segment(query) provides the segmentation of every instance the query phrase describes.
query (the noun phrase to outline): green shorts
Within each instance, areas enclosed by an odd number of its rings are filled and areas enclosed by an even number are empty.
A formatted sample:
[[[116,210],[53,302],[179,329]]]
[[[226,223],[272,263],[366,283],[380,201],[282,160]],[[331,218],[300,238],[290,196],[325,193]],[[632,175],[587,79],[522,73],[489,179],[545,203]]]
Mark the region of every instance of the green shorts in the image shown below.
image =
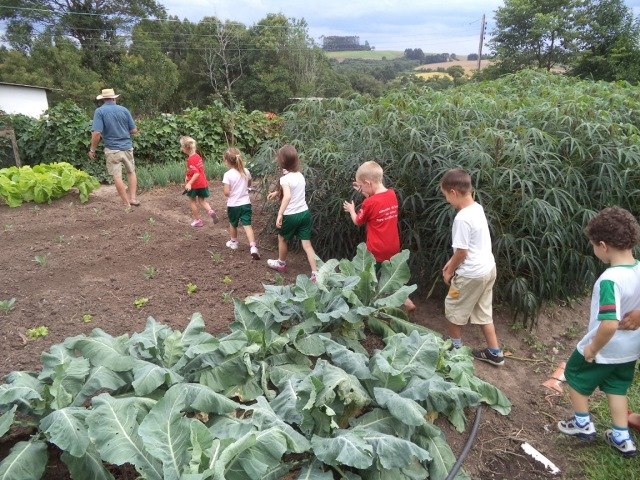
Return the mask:
[[[565,370],[565,377],[567,382],[576,392],[587,396],[591,395],[596,388],[600,388],[604,393],[616,395],[625,395],[633,380],[636,361],[616,364],[604,364],[590,363],[585,360],[583,355],[576,349],[572,354],[567,363]]]
[[[252,208],[251,204],[242,205],[233,207],[227,207],[227,214],[230,224],[234,227],[238,227],[239,223],[241,222],[243,226],[250,226],[252,219]]]
[[[199,188],[193,189],[193,188],[185,193],[189,198],[195,198],[197,197],[202,198],[206,198],[210,195],[208,187],[204,187],[206,188]]]
[[[283,216],[282,227],[278,230],[278,234],[288,241],[296,235],[300,240],[311,240],[312,223],[309,209],[304,211],[299,213]]]

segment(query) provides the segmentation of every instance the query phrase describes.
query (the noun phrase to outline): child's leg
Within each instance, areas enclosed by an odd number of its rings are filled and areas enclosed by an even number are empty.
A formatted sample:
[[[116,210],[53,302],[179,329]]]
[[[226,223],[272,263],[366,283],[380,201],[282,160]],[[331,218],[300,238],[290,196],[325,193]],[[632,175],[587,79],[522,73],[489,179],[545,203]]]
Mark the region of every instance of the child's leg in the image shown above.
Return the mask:
[[[302,247],[306,254],[312,272],[316,272],[317,270],[316,262],[315,257],[315,252],[313,248],[310,240],[301,240]]]
[[[229,224],[229,234],[231,239],[233,240],[237,240],[238,233],[237,232],[237,227],[235,227],[231,224]]]
[[[480,325],[481,330],[485,338],[488,348],[498,350],[500,349],[495,330],[495,327],[493,323],[488,324]]]
[[[200,206],[203,207],[206,212],[209,212],[213,210],[208,203],[205,198],[201,197],[198,198]]]
[[[628,428],[628,401],[626,395],[621,395],[607,394],[608,402],[614,428],[617,427],[624,429]]]
[[[282,263],[286,262],[286,258],[288,253],[288,248],[287,241],[280,235],[278,235],[278,258]]]
[[[255,239],[253,230],[251,225],[243,225],[244,230],[248,240],[251,246],[255,246]]]
[[[189,198],[190,202],[190,206],[192,217],[195,220],[199,220],[199,215],[197,199],[196,197],[191,197]]]

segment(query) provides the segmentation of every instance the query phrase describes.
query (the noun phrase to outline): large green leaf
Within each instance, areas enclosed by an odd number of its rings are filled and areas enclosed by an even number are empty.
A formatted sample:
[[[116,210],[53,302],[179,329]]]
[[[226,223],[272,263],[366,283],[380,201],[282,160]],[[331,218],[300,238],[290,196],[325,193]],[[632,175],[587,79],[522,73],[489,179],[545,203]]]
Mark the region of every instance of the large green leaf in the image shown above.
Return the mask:
[[[423,425],[426,421],[425,416],[427,412],[422,406],[410,398],[406,398],[386,388],[374,387],[374,395],[377,402],[381,407],[387,408],[392,415],[398,420],[411,426],[418,426]]]
[[[334,478],[333,474],[330,470],[326,471],[322,469],[323,463],[314,458],[306,465],[302,468],[298,477],[297,476],[297,480],[333,480]]]
[[[128,354],[127,349],[128,340],[127,335],[115,338],[98,328],[92,331],[91,336],[87,337],[83,335],[69,338],[65,340],[64,345],[70,349],[77,349],[90,361],[93,366],[103,365],[117,372],[121,372],[129,370],[133,367],[133,358]]]
[[[72,352],[74,351],[67,348],[62,344],[53,344],[48,352],[42,352],[41,357],[42,369],[38,377],[41,380],[52,377],[55,373],[56,366],[67,363],[77,356]]]
[[[260,430],[265,430],[273,427],[278,429],[286,435],[288,450],[297,453],[302,453],[310,449],[309,441],[278,415],[264,397],[258,397],[255,404],[250,407],[253,413],[252,418],[252,423]]]
[[[373,447],[373,451],[376,458],[380,463],[383,468],[388,469],[404,468],[411,465],[413,457],[422,462],[431,460],[429,453],[412,442],[404,439],[378,432],[365,430],[362,426],[356,426],[353,430],[358,432],[358,435],[362,435],[362,438]]]
[[[376,294],[376,303],[381,305],[379,300],[394,294],[402,288],[410,280],[411,274],[407,262],[409,255],[409,250],[403,250],[395,255],[388,261],[383,262],[380,272],[380,277]],[[384,305],[387,306],[400,306],[404,300],[403,298],[398,305]],[[416,289],[412,288],[408,293]]]
[[[150,454],[145,448],[142,440],[138,432],[138,416],[140,412],[136,405],[125,399],[116,399],[107,394],[102,394],[92,399],[93,408],[86,420],[89,427],[89,437],[95,445],[103,460],[116,465],[122,465],[126,463],[132,463],[140,473],[150,480],[163,480],[163,469],[161,463]],[[117,442],[113,441],[114,437],[118,438]]]
[[[179,386],[185,389],[186,393],[185,403],[187,407],[198,411],[219,414],[227,414],[245,407],[216,392],[208,386],[201,384],[188,383],[188,384],[183,383]]]
[[[128,384],[121,374],[103,366],[92,367],[84,384],[72,402],[71,406],[82,406],[86,400],[90,398],[97,392],[112,391],[118,390]]]
[[[344,346],[324,336],[323,340],[327,354],[335,365],[341,368],[348,373],[354,376],[360,380],[373,380],[377,378],[369,371],[369,360],[366,354],[353,352]]]
[[[84,358],[72,358],[66,362],[56,366],[52,384],[49,388],[49,394],[54,398],[51,402],[51,407],[60,409],[68,406],[72,403],[74,398],[82,389],[85,384],[85,379],[90,371],[90,365],[88,360]]]
[[[61,450],[67,452],[75,457],[81,457],[85,452],[89,444],[89,438],[85,420],[88,414],[86,409],[79,407],[68,407],[54,411],[45,417],[40,422],[40,430],[45,433],[52,443],[56,444]]]
[[[134,380],[132,385],[137,395],[143,396],[147,395],[163,385],[170,386],[182,381],[182,377],[170,369],[143,360],[135,359],[133,369]]]
[[[43,400],[42,396],[44,388],[44,384],[37,379],[34,374],[27,372],[10,372],[6,377],[6,383],[0,386],[0,406],[7,406],[13,403],[31,408],[35,402]]]
[[[5,480],[38,480],[43,476],[48,458],[47,451],[47,445],[45,442],[36,440],[27,442],[23,441],[16,443],[11,449],[10,453],[4,458],[0,464],[0,479]]]
[[[186,404],[186,390],[180,385],[176,385],[168,390],[150,411],[141,423],[138,429],[138,433],[143,442],[146,449],[149,453],[162,462],[163,466],[163,480],[178,480],[187,464],[187,449],[190,445],[190,423],[199,421],[186,418],[182,412]]]
[[[85,452],[81,456],[77,457],[73,456],[66,452],[62,454],[61,459],[67,466],[73,480],[114,480],[113,475],[105,468],[99,455],[94,446],[90,444]]]
[[[364,438],[367,432],[362,430],[338,430],[333,437],[321,437],[314,435],[311,440],[312,449],[316,456],[325,463],[337,466],[344,465],[360,469],[365,469],[369,467],[373,464],[374,455],[373,448]]]
[[[0,416],[0,438],[4,436],[6,432],[10,429],[13,423],[17,407],[15,404],[12,408]]]

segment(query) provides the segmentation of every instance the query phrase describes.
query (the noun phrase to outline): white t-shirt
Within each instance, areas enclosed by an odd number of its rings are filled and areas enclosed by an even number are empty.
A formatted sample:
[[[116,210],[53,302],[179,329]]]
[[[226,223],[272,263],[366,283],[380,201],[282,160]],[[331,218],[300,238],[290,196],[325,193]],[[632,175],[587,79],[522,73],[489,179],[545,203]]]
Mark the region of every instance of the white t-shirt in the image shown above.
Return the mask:
[[[280,186],[288,185],[291,193],[291,198],[283,214],[288,215],[299,213],[309,209],[305,199],[305,190],[306,184],[304,176],[301,172],[289,172],[280,178]]]
[[[227,171],[223,176],[223,184],[229,185],[229,195],[227,201],[227,206],[230,207],[242,206],[251,203],[248,190],[251,177],[250,173],[246,168],[244,177],[237,169],[233,168]]]
[[[591,301],[590,319],[587,333],[577,345],[578,351],[584,355],[584,349],[594,336],[602,320],[621,320],[626,313],[640,308],[640,262],[636,261],[635,265],[623,265],[611,267],[604,271],[594,285]],[[617,330],[609,341],[599,352],[595,358],[596,363],[607,364],[626,363],[640,358],[640,329],[638,330]]]
[[[487,220],[482,206],[476,202],[460,210],[456,215],[452,229],[452,248],[467,250],[467,255],[463,262],[458,267],[455,273],[461,277],[478,278],[485,276],[495,267],[495,261],[492,251],[491,239]]]

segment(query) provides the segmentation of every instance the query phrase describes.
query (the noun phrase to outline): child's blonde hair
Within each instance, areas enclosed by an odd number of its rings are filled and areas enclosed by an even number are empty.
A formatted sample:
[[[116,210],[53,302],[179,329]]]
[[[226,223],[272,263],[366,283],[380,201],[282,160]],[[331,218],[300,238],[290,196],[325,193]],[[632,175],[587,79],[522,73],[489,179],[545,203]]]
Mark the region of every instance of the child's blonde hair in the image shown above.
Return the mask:
[[[241,153],[237,148],[229,147],[224,153],[223,157],[226,163],[233,168],[239,171],[242,176],[246,175],[245,169]]]
[[[357,170],[356,175],[356,180],[361,181],[369,181],[373,183],[383,183],[383,169],[377,162],[373,161],[367,161],[361,165]]]
[[[180,139],[180,144],[183,149],[185,149],[191,153],[193,153],[196,151],[197,143],[192,137],[186,136],[181,136]]]

